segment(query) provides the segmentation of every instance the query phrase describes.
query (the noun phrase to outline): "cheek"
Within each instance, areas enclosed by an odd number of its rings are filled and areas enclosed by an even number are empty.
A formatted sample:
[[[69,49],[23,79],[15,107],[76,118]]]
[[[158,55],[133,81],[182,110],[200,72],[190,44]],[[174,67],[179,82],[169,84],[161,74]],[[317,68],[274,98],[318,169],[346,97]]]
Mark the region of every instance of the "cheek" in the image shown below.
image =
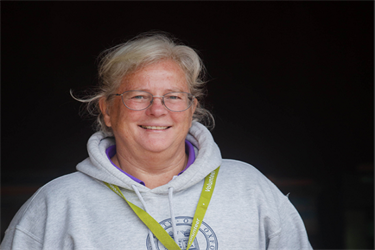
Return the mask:
[[[117,126],[126,126],[132,123],[132,122],[136,122],[140,118],[140,114],[138,113],[134,113],[134,111],[128,110],[124,110],[123,108],[123,110],[116,112],[115,116],[113,118],[113,122],[116,122]]]
[[[186,114],[181,113],[179,117],[178,116],[178,120],[181,124],[181,126],[190,128],[191,127],[192,119],[192,115],[193,115],[192,111],[188,111],[190,112],[186,112]]]
[[[118,113],[118,115],[117,124],[116,124],[119,131],[122,131],[123,134],[132,134],[137,133],[139,127],[137,126],[140,124],[150,121],[148,116],[145,113],[145,111],[135,111],[125,108],[123,111]]]

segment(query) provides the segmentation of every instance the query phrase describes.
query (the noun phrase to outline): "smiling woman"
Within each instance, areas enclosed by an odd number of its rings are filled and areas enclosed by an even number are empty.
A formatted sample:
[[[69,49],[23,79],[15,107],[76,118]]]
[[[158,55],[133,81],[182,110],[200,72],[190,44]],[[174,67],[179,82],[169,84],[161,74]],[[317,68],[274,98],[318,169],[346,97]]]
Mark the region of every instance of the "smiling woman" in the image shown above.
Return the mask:
[[[185,139],[191,126],[193,117],[197,104],[196,99],[191,99],[190,103],[183,101],[180,110],[174,111],[166,110],[165,97],[151,99],[152,95],[163,96],[172,96],[171,91],[177,91],[184,94],[190,94],[184,71],[180,67],[176,62],[170,59],[166,59],[143,67],[125,77],[117,92],[131,93],[138,92],[145,93],[149,100],[146,106],[139,107],[139,99],[144,98],[139,94],[129,100],[127,96],[123,97],[124,102],[119,98],[113,98],[109,104],[104,96],[100,100],[100,107],[105,125],[112,130],[115,138],[117,152],[111,159],[113,163],[129,174],[143,180],[149,188],[154,188],[167,183],[185,168],[187,156],[185,152]],[[123,104],[127,104],[136,109],[131,109]],[[172,107],[178,107],[172,101]]]
[[[239,161],[222,159],[220,152],[209,131],[201,122],[213,120],[211,114],[200,104],[203,96],[202,63],[195,51],[162,34],[145,34],[107,51],[103,54],[99,70],[100,86],[96,94],[85,99],[77,99],[88,104],[89,112],[97,114],[98,130],[88,141],[89,157],[77,165],[77,172],[56,179],[45,185],[25,203],[12,221],[1,245],[1,249],[190,249],[231,249],[311,249],[304,225],[298,213],[288,199],[265,177],[251,165]]]
[[[98,129],[109,135],[112,135],[112,129],[105,124],[103,115],[98,105],[100,99],[105,98],[107,102],[113,101],[114,96],[129,90],[142,90],[132,88],[133,82],[128,79],[136,73],[150,65],[164,61],[170,61],[175,63],[174,68],[181,73],[180,78],[176,83],[184,85],[185,91],[192,94],[198,102],[193,117],[193,121],[205,122],[206,126],[210,127],[214,127],[214,122],[213,117],[210,112],[201,106],[201,102],[204,96],[204,83],[203,79],[204,73],[204,68],[200,58],[193,49],[177,42],[175,38],[159,33],[144,33],[125,43],[116,46],[103,52],[101,56],[101,60],[99,70],[100,84],[99,91],[92,96],[84,99],[77,100],[88,103],[88,111],[97,116]],[[174,89],[170,86],[169,92],[179,91]],[[145,76],[148,69],[145,69]]]

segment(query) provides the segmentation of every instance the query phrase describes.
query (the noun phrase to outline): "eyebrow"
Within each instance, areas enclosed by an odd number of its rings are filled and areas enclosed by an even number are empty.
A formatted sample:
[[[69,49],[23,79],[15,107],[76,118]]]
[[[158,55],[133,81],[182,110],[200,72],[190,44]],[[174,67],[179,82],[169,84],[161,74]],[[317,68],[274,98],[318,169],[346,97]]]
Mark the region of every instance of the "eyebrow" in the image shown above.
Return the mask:
[[[175,92],[187,92],[180,89],[174,88],[176,89],[166,89],[165,88],[164,93]],[[151,93],[151,90],[146,88],[142,89],[133,89],[135,90],[139,90],[149,92]]]

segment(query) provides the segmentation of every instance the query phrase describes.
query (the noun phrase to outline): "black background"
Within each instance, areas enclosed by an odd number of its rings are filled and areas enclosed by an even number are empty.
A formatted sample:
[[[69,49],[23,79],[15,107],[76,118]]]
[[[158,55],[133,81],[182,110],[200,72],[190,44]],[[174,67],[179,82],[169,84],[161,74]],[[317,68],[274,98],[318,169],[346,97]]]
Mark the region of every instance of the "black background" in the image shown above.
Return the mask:
[[[125,41],[142,32],[157,30],[169,32],[199,52],[207,68],[208,94],[205,105],[213,112],[217,126],[212,132],[224,158],[238,159],[252,164],[277,184],[284,193],[299,189],[299,184],[309,191],[305,195],[314,195],[314,219],[317,229],[310,236],[313,248],[344,248],[348,246],[347,223],[347,210],[365,211],[365,229],[367,240],[365,247],[373,248],[373,104],[374,2],[97,2],[2,2],[2,90],[1,94],[2,144],[2,233],[21,204],[39,187],[55,177],[75,171],[75,165],[86,157],[86,143],[92,132],[92,118],[79,115],[80,104],[70,97],[69,90],[82,91],[96,84],[97,55],[105,49]]]

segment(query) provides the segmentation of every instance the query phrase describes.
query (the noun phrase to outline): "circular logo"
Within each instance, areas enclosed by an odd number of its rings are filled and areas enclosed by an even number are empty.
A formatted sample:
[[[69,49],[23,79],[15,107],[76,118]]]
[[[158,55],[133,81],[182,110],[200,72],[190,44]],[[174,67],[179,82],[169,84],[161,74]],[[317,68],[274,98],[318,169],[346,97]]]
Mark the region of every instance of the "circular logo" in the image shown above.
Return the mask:
[[[218,243],[217,238],[213,230],[203,220],[202,223],[195,239],[189,250],[218,250]],[[180,248],[184,250],[187,248],[193,217],[180,216],[175,218],[176,224],[177,238],[177,242]],[[170,236],[174,239],[172,226],[171,219],[167,219],[160,222],[159,224],[167,231]],[[155,242],[155,245],[158,250],[167,250],[158,240],[155,236],[151,239]],[[147,250],[152,250],[149,234],[146,241]]]

